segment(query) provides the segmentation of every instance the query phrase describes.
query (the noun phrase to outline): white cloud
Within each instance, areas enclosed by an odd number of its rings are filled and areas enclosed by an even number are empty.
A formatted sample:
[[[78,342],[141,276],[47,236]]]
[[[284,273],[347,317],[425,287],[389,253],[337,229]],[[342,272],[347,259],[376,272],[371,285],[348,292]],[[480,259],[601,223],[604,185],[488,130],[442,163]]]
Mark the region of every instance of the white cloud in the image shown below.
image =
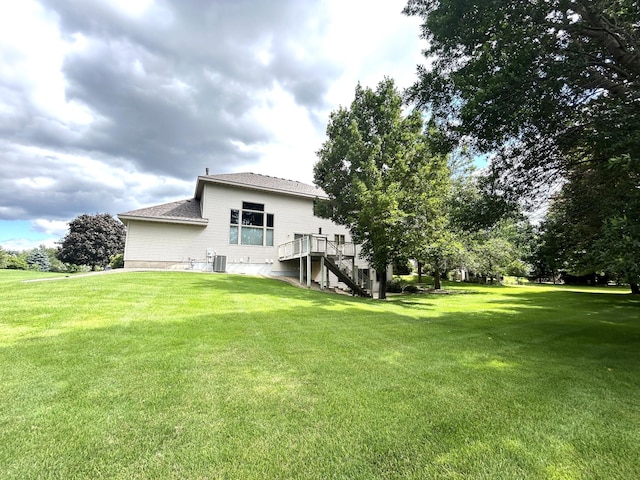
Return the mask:
[[[26,93],[31,104],[49,121],[76,127],[90,123],[92,119],[91,112],[82,105],[66,99],[65,94],[66,84],[62,69],[65,54],[74,47],[73,41],[69,42],[62,40],[54,15],[45,11],[41,5],[32,0],[22,0],[18,2],[6,2],[0,9],[0,49],[5,57],[0,68],[0,77]]]
[[[55,238],[51,238],[43,239],[21,238],[9,239],[2,242],[2,248],[5,250],[21,252],[34,249],[42,245],[43,245],[47,248],[56,248],[60,238]]]
[[[102,0],[105,6],[109,7],[113,7],[118,11],[129,17],[137,17],[141,16],[150,9],[153,4],[153,0]]]
[[[59,239],[63,237],[67,234],[68,230],[68,221],[55,221],[43,219],[37,219],[32,222],[33,228],[35,230],[54,237]]]
[[[36,231],[52,230],[82,213],[116,213],[192,196],[196,178],[208,166],[211,172],[252,171],[311,183],[316,153],[323,141],[330,111],[352,102],[356,82],[373,88],[386,75],[396,79],[399,88],[411,84],[420,59],[419,20],[401,15],[405,1],[321,0],[314,2],[255,0],[249,2],[156,0],[22,0],[0,4],[0,220],[32,220]]]

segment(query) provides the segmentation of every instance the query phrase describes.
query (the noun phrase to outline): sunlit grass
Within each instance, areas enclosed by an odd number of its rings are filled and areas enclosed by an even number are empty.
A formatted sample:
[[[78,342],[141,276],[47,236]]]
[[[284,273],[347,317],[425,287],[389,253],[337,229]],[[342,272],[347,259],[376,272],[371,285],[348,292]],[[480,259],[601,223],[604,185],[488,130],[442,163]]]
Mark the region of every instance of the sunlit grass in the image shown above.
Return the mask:
[[[622,290],[536,286],[490,287],[447,284],[448,294],[394,296],[385,302],[332,295],[296,288],[278,281],[240,276],[186,273],[116,273],[25,283],[43,274],[0,271],[0,478],[555,478],[578,479],[640,478],[640,355],[640,302]]]

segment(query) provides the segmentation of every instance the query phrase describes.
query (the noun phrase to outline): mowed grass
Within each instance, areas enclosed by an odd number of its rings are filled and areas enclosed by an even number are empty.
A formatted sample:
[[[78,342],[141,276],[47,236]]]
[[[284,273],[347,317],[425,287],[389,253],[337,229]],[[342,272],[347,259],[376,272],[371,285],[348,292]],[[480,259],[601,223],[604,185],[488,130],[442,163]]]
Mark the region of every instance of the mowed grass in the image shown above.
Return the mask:
[[[346,297],[300,289],[274,280],[241,276],[187,273],[114,273],[26,283],[42,274],[0,271],[0,479],[62,478],[155,479],[377,478],[512,479],[640,479],[640,301],[622,290],[541,286],[513,287],[450,286],[451,295],[396,296],[385,302]]]

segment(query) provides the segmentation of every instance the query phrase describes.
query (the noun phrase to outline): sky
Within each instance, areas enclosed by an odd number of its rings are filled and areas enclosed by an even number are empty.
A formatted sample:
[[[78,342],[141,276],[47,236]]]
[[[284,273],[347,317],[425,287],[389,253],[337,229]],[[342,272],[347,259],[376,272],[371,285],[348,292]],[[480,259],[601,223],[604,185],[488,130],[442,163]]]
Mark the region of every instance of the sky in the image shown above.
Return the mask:
[[[67,233],[69,221],[81,214],[117,213],[193,197],[197,175],[240,172],[251,172],[312,183],[313,169],[331,111],[351,103],[357,83],[373,88],[387,75],[402,89],[416,80],[416,66],[423,62],[424,41],[419,38],[419,19],[403,16],[404,0],[0,0],[0,247],[11,250],[26,250],[42,244],[51,247]]]

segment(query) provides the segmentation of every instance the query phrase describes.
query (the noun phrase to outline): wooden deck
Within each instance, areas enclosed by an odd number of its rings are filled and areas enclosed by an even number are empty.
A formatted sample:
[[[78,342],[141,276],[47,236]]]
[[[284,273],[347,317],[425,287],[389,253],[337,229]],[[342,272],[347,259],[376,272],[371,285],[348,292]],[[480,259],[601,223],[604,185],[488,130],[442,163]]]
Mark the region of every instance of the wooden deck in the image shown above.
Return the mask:
[[[353,243],[337,244],[320,235],[306,235],[302,237],[278,246],[278,256],[280,261],[296,259],[309,256],[316,257],[349,258],[355,257],[355,246]]]

